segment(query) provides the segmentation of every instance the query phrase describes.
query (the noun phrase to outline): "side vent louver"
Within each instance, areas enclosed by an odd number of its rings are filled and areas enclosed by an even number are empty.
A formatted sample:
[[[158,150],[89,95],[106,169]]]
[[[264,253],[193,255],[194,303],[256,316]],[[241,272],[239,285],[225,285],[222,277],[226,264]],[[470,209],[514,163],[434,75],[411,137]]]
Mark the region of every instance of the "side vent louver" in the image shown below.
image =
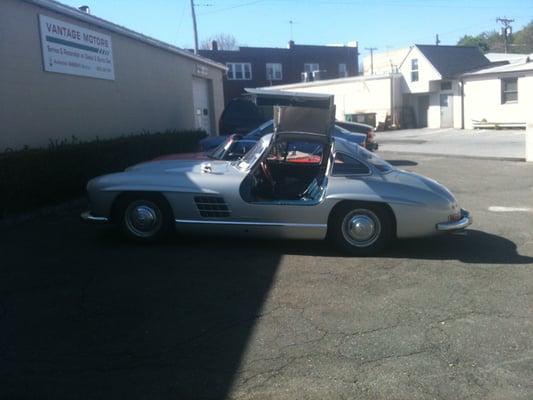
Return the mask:
[[[229,217],[230,213],[228,206],[225,202],[223,198],[219,197],[207,196],[195,196],[194,199],[195,203],[199,212],[202,217],[217,218]]]

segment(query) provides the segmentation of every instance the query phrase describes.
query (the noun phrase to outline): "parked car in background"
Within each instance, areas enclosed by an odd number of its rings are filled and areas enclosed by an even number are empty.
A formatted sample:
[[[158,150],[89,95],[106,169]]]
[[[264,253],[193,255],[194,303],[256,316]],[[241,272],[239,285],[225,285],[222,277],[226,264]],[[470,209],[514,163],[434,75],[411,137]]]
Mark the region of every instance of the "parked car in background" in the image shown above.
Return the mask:
[[[155,160],[210,160],[235,160],[245,155],[253,146],[259,140],[264,136],[274,132],[274,122],[271,120],[264,123],[244,136],[237,134],[230,135],[226,137],[222,136],[216,137],[222,140],[215,148],[207,149],[194,153],[180,153],[164,155],[156,158]],[[360,146],[365,147],[366,135],[358,133],[353,133],[340,127],[335,125],[333,136],[347,140]]]
[[[202,151],[208,151],[218,146],[225,141],[226,136],[232,134],[239,134],[246,135],[257,129],[270,121],[270,129],[272,117],[272,106],[258,106],[253,100],[252,96],[243,96],[234,99],[227,105],[222,114],[219,121],[219,136],[211,136],[202,140],[200,144]],[[375,131],[373,127],[369,125],[355,122],[340,121],[336,120],[336,125],[350,132],[366,135],[365,142],[365,147],[372,152],[378,149]],[[271,129],[268,133],[272,133]]]
[[[351,132],[362,133],[367,134],[366,144],[366,148],[371,151],[374,151],[378,150],[378,144],[376,140],[376,135],[374,127],[370,125],[362,123],[345,121],[339,121],[337,120],[335,124]]]
[[[144,163],[128,168],[124,172],[105,175],[91,180],[87,187],[91,210],[81,215],[86,221],[111,222],[117,225],[127,237],[140,242],[151,242],[161,238],[175,228],[182,234],[210,234],[307,239],[329,239],[343,251],[357,255],[373,254],[383,249],[392,239],[424,236],[463,230],[473,222],[468,212],[460,208],[454,195],[441,184],[424,176],[400,170],[358,145],[333,135],[334,113],[333,96],[291,93],[264,90],[256,92],[259,101],[274,103],[276,127],[274,133],[262,136],[245,156],[235,161],[163,160]]]

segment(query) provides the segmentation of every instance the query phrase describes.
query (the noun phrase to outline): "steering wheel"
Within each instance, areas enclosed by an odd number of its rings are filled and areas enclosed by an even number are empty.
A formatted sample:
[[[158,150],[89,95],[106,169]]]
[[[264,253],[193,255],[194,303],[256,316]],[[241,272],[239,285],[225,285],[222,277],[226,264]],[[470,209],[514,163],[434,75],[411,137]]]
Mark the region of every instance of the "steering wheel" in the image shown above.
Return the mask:
[[[261,160],[260,166],[264,176],[270,185],[272,185],[272,187],[274,187],[275,183],[269,168],[266,161],[264,159],[262,162]]]

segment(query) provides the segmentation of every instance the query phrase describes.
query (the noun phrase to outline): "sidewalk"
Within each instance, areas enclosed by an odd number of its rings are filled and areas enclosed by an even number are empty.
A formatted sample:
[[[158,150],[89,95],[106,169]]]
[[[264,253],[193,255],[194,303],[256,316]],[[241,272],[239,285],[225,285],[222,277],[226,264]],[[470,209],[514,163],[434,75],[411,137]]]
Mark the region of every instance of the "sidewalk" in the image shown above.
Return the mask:
[[[428,154],[482,158],[504,159],[522,161],[525,157],[525,130],[463,130],[451,128],[445,129],[424,129],[415,129],[381,132],[377,132],[377,140],[379,144],[379,151],[401,152],[405,153]]]

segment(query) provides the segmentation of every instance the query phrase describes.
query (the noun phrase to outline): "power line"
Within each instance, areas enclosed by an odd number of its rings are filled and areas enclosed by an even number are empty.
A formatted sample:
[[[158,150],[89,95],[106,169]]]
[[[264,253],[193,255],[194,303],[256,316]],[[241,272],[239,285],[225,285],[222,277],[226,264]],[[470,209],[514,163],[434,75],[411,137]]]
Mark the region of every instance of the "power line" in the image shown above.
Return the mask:
[[[194,54],[198,54],[198,36],[196,19],[195,10],[194,0],[190,0],[191,12],[192,20],[193,24],[194,38]]]
[[[374,47],[369,47],[371,48],[366,48],[364,49],[370,51],[371,57],[371,75],[373,75],[373,54],[374,50],[378,50],[378,48]]]
[[[505,53],[508,53],[509,39],[512,34],[512,28],[511,23],[514,22],[514,19],[510,19],[505,17],[502,18],[498,17],[500,18],[496,18],[496,22],[500,22],[502,25],[502,35],[504,36],[505,48]]]

